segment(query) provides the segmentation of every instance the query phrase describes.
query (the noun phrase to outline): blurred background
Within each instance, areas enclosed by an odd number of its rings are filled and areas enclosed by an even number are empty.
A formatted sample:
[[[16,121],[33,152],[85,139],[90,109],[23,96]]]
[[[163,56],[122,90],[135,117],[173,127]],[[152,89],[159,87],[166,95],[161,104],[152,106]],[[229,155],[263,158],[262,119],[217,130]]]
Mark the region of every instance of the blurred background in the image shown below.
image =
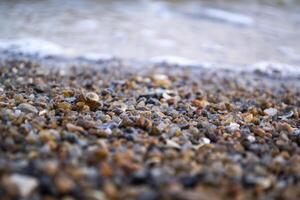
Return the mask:
[[[31,54],[46,55],[84,56],[91,59],[117,57],[127,59],[158,61],[163,60],[185,64],[201,63],[229,65],[244,65],[262,62],[275,62],[296,65],[300,64],[300,0],[262,0],[258,1],[252,0],[214,0],[168,0],[162,1],[146,0],[29,0],[0,0],[0,50],[22,52]]]

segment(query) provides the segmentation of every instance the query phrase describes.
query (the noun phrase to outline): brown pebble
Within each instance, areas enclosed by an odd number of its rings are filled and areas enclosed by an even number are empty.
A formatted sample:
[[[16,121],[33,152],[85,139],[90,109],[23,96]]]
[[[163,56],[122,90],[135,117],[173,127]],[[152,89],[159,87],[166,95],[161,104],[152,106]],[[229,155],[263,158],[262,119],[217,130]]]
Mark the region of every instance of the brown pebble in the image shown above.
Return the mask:
[[[75,124],[68,123],[66,126],[68,130],[68,131],[75,132],[84,132],[85,131],[82,127],[74,125]]]
[[[66,102],[62,102],[58,104],[57,107],[62,110],[71,110],[72,107],[71,104],[70,104]]]
[[[281,123],[278,123],[277,126],[278,130],[281,131],[287,131],[289,133],[293,133],[294,129],[291,125],[285,122]]]
[[[252,132],[256,135],[262,137],[263,137],[267,134],[266,133],[263,129],[258,127],[254,127],[253,129],[252,127]]]
[[[55,184],[58,190],[62,193],[68,193],[75,188],[75,184],[73,180],[66,176],[60,176],[56,178],[55,179]]]

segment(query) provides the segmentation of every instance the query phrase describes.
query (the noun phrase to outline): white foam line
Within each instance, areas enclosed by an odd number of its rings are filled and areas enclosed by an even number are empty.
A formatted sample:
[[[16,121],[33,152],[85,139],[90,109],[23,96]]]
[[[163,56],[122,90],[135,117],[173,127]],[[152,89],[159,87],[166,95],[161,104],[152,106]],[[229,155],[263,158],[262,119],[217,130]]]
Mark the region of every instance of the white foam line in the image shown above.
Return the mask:
[[[47,56],[52,55],[50,56],[56,55],[54,56],[62,55],[66,55],[66,50],[64,49],[60,46],[52,42],[40,39],[32,38],[26,38],[26,39],[6,40],[0,40],[0,50],[6,50],[15,53],[22,53],[30,55]]]
[[[258,71],[264,73],[268,75],[272,75],[277,74],[281,77],[289,77],[300,78],[300,66],[295,66],[282,63],[265,61],[263,62],[256,63],[248,67],[248,69],[246,68],[247,70],[254,71]]]
[[[160,56],[154,57],[150,59],[150,62],[155,63],[165,63],[173,65],[188,66],[199,66],[199,64],[201,64],[196,61],[192,60],[177,56],[171,55],[167,55],[163,56]]]
[[[213,8],[208,8],[203,10],[203,15],[210,18],[227,22],[238,25],[249,26],[254,24],[255,20],[252,18],[248,16],[240,14],[227,11]]]
[[[173,55],[163,55],[149,59],[150,63],[166,63],[172,65],[177,65],[181,67],[196,67],[208,69],[217,69],[234,71],[239,72],[247,72],[252,73],[258,71],[268,75],[275,75],[281,77],[289,77],[300,78],[300,66],[294,66],[282,63],[271,62],[265,61],[246,66],[233,66],[217,63],[206,62],[202,62],[181,57]],[[110,60],[114,58],[112,55],[108,54],[88,53],[80,55],[76,55],[70,51],[68,51],[62,47],[54,43],[47,41],[39,39],[21,39],[17,40],[0,40],[0,51],[6,50],[13,53],[23,53],[26,55],[31,55],[43,57],[44,56],[55,56],[69,58],[83,58],[91,61],[104,60]]]
[[[250,73],[257,72],[257,71],[267,75],[279,77],[283,78],[290,77],[296,78],[300,78],[300,66],[295,66],[282,63],[265,61],[263,62],[253,63],[255,64],[244,66],[246,65],[241,65],[237,66],[206,62],[199,62],[194,60],[190,60],[182,57],[174,56],[158,56],[160,57],[155,57],[151,59],[150,58],[150,62],[155,63],[166,63],[172,65],[177,65],[181,67],[196,67],[214,70],[214,69],[227,70],[235,72],[246,72]]]
[[[81,58],[86,59],[92,61],[105,60],[109,60],[113,58],[113,56],[109,54],[92,53],[88,53],[80,54],[76,52],[71,49],[64,48],[61,46],[52,42],[46,40],[35,38],[24,38],[26,39],[4,40],[0,40],[0,51],[6,51],[12,53],[21,53],[30,56],[46,57],[47,56],[55,56],[69,58]]]

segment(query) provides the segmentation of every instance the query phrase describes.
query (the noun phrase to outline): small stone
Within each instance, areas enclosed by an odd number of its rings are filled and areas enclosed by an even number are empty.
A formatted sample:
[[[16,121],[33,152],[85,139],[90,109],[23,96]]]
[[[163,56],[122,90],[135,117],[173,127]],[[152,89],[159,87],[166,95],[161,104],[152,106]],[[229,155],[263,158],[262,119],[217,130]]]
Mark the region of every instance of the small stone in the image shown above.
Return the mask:
[[[203,146],[209,144],[211,143],[209,142],[211,142],[209,138],[204,137],[200,139],[199,140],[199,144],[198,145],[194,145],[193,147],[196,151],[197,150]]]
[[[95,110],[101,106],[101,104],[99,100],[99,97],[96,93],[92,92],[87,92],[89,93],[85,94],[84,99],[85,103],[92,109],[90,110]]]
[[[168,140],[170,139],[166,140],[166,146],[170,148],[181,149],[180,145],[176,142],[172,140]]]
[[[285,122],[283,123],[279,123],[278,126],[278,130],[281,131],[287,131],[289,133],[293,133],[294,129],[291,125]]]
[[[168,76],[167,76],[163,74],[156,74],[153,76],[153,80],[156,85],[162,87],[167,88],[171,86],[172,84],[173,83],[169,80]]]
[[[234,122],[232,122],[227,126],[225,127],[227,131],[232,132],[239,130],[240,126],[240,125]]]
[[[85,96],[87,100],[94,101],[99,101],[99,97],[96,93],[92,92],[88,92]]]
[[[258,127],[254,127],[253,129],[252,127],[252,132],[256,135],[262,137],[263,137],[267,134],[266,133],[263,129]]]
[[[209,102],[205,100],[193,100],[192,103],[192,105],[198,108],[203,108],[209,105]]]
[[[201,138],[200,141],[204,144],[210,144],[210,139],[205,137]]]
[[[256,179],[256,183],[261,187],[264,189],[266,189],[270,188],[272,184],[272,180],[269,178],[260,177]]]
[[[58,132],[54,129],[50,129],[48,130],[44,130],[40,131],[39,135],[40,139],[44,142],[52,141],[60,138],[60,136]]]
[[[18,190],[19,190],[20,194],[22,197],[26,197],[29,196],[38,185],[38,182],[36,178],[25,175],[18,174],[14,174],[10,176],[10,181],[17,186]]]
[[[38,113],[38,109],[35,107],[27,103],[21,103],[18,107],[18,109],[22,111],[22,112],[29,113],[36,113],[34,114]]]
[[[72,107],[71,104],[70,104],[66,102],[62,102],[57,105],[57,106],[59,109],[66,110],[71,110]]]
[[[74,125],[75,124],[68,123],[66,126],[68,130],[68,131],[75,132],[84,132],[84,129],[82,127]]]
[[[255,137],[251,135],[248,135],[247,138],[248,141],[252,143],[256,141]]]
[[[265,109],[264,112],[266,114],[270,116],[275,116],[277,113],[278,112],[277,109],[273,108],[267,108],[269,109]]]
[[[75,188],[75,184],[73,180],[66,176],[60,176],[55,179],[55,184],[58,190],[62,193],[69,193],[71,191]]]
[[[251,123],[253,120],[253,114],[250,113],[244,116],[244,121],[247,123]]]
[[[147,130],[151,129],[152,125],[152,121],[146,118],[142,117],[138,118],[135,122],[135,125],[140,128]]]
[[[109,166],[107,162],[103,162],[101,165],[100,172],[102,176],[106,177],[110,177],[114,174],[113,173],[111,166]]]

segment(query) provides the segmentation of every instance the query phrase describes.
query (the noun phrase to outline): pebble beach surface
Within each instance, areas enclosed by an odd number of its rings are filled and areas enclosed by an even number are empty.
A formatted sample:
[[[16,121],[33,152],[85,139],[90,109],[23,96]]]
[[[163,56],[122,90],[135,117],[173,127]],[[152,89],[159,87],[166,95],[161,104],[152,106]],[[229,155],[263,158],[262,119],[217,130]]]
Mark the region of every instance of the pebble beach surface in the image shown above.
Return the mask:
[[[167,199],[188,200],[241,199],[300,199],[300,173],[300,94],[298,77],[290,79],[257,72],[249,73],[186,68],[157,64],[149,68],[133,67],[125,67],[121,61],[108,61],[95,68],[91,65],[70,67],[66,73],[54,68],[46,68],[39,62],[18,59],[2,61],[0,70],[0,199],[66,199],[93,199],[97,200],[114,199],[135,199],[144,200]]]

